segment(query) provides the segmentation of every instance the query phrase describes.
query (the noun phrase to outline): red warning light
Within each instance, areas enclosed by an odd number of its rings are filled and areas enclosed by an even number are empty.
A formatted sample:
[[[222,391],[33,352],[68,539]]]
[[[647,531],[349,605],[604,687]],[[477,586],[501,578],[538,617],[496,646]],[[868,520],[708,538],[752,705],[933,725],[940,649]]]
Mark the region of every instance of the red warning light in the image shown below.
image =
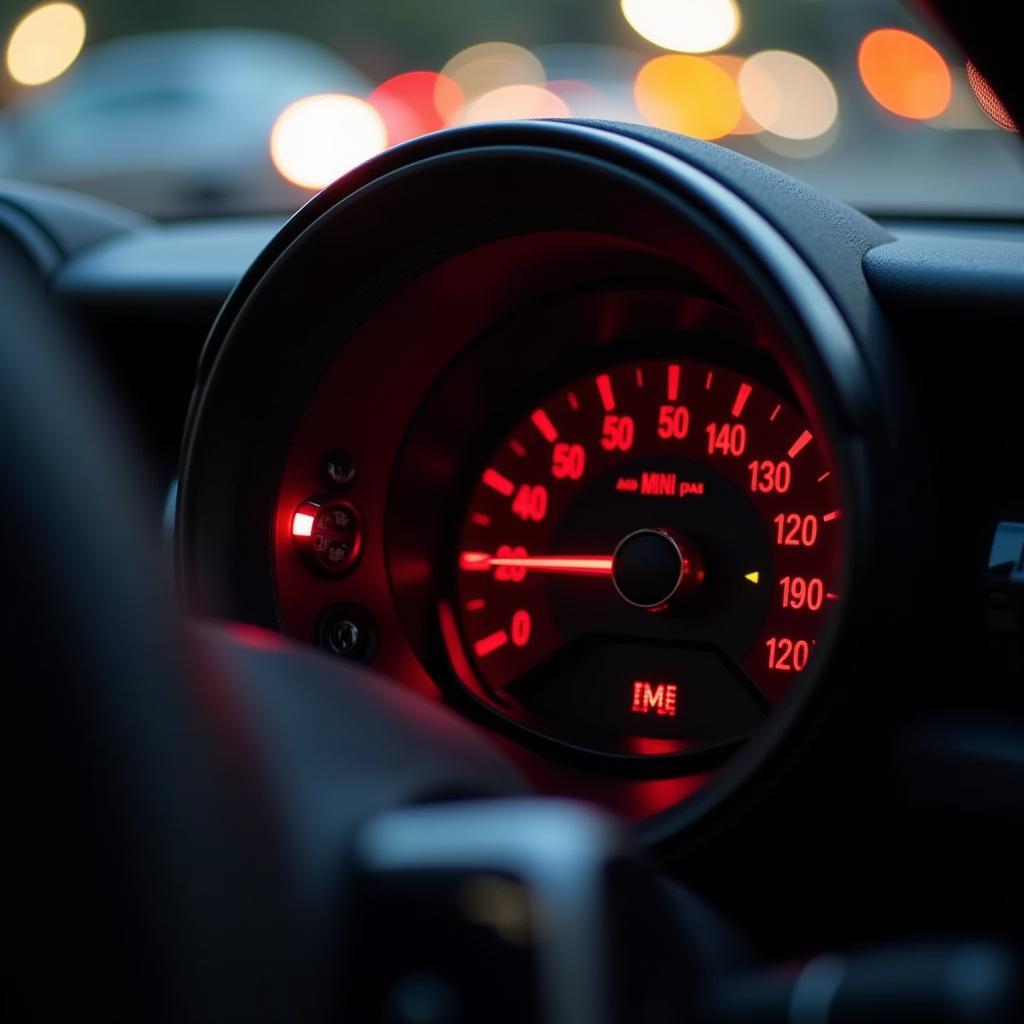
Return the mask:
[[[292,525],[292,534],[296,537],[307,537],[311,536],[315,520],[315,516],[311,514],[299,511],[294,514]]]
[[[652,683],[648,681],[638,680],[633,682],[631,711],[635,714],[646,715],[652,713],[662,716],[675,717],[677,713],[677,699],[678,685],[673,683]]]

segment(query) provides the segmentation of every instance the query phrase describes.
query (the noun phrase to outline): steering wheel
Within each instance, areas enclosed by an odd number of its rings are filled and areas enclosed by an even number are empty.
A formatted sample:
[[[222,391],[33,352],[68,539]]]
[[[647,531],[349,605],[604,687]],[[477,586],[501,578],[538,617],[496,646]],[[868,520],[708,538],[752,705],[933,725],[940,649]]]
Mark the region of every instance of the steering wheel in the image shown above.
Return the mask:
[[[0,432],[5,496],[0,511],[8,601],[2,625],[9,870],[11,979],[19,1019],[48,1019],[99,1006],[110,1019],[242,1020],[327,1019],[333,1003],[346,894],[346,852],[360,825],[385,808],[431,800],[523,792],[524,784],[501,756],[458,719],[364,672],[286,645],[268,634],[185,628],[174,601],[156,507],[132,458],[127,428],[103,402],[96,375],[19,251],[0,238]]]

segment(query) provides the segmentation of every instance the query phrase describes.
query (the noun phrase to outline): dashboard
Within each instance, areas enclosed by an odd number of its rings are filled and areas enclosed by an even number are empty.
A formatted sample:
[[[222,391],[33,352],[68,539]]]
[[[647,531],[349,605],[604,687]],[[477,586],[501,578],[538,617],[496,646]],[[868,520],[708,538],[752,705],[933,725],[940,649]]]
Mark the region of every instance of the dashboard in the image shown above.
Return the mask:
[[[284,225],[269,221],[158,226],[79,209],[74,234],[50,197],[8,193],[0,204],[3,221],[89,331],[139,417],[157,476],[174,474],[183,420],[175,547],[183,598],[194,613],[265,628],[371,667],[384,679],[453,707],[488,731],[542,791],[585,796],[631,817],[651,848],[721,862],[723,830],[760,842],[808,806],[845,808],[835,836],[876,808],[878,752],[933,718],[1013,715],[1021,709],[1020,579],[1024,572],[1024,454],[1018,412],[1024,373],[1024,230],[1013,224],[879,223],[774,171],[710,145],[622,125],[533,123],[470,128],[401,145],[328,188]],[[215,321],[195,368],[199,337]]]

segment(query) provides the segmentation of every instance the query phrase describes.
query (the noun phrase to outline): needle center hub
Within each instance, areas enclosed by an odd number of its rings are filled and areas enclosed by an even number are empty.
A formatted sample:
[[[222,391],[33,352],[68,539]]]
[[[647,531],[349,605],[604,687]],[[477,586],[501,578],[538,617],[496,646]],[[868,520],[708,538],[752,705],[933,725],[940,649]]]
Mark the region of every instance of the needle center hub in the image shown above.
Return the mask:
[[[682,590],[695,588],[703,577],[703,569],[695,547],[671,531],[660,528],[643,528],[627,535],[618,545],[613,556],[612,579],[618,593],[629,604],[646,609],[656,609],[665,605]]]

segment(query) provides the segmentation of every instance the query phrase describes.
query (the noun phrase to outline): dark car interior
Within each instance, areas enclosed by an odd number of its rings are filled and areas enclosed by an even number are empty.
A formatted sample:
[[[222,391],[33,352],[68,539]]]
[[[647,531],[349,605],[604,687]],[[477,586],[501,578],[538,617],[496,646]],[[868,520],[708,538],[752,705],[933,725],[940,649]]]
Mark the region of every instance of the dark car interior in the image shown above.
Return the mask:
[[[358,165],[285,216],[158,220],[95,197],[36,183],[0,180],[0,426],[7,591],[3,628],[11,1020],[64,1020],[83,1013],[112,1020],[788,1024],[1002,1024],[1024,1017],[1024,223],[1012,217],[870,216],[784,172],[722,146],[648,125],[575,117],[471,124],[413,138]],[[956,40],[1016,124],[1024,123],[1019,37],[996,4],[931,0],[916,9]]]

